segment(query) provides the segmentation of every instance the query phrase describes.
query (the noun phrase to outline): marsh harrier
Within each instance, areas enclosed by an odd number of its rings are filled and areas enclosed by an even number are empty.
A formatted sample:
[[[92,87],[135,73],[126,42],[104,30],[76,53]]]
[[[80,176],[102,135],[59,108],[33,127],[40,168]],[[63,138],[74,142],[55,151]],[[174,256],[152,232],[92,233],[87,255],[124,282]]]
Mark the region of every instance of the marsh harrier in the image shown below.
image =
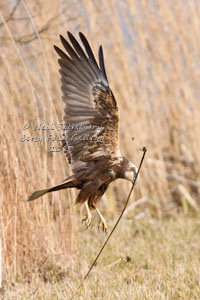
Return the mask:
[[[59,57],[58,62],[60,66],[62,98],[64,102],[64,110],[63,123],[65,126],[66,138],[63,143],[66,150],[73,175],[64,180],[59,184],[55,186],[34,192],[26,201],[34,200],[44,194],[62,189],[72,188],[76,188],[80,190],[75,203],[85,203],[87,213],[87,217],[83,220],[88,228],[90,225],[92,216],[90,210],[95,209],[99,215],[101,221],[99,225],[103,231],[107,230],[106,222],[97,207],[98,203],[106,191],[109,184],[117,178],[123,178],[132,182],[136,174],[137,170],[136,166],[126,158],[121,155],[119,148],[119,114],[116,100],[110,88],[105,70],[102,46],[99,47],[99,66],[96,60],[89,44],[85,36],[81,33],[79,33],[83,48],[72,34],[68,32],[69,43],[63,36],[60,36],[65,52],[56,46],[54,47]],[[71,154],[67,149],[72,149]]]

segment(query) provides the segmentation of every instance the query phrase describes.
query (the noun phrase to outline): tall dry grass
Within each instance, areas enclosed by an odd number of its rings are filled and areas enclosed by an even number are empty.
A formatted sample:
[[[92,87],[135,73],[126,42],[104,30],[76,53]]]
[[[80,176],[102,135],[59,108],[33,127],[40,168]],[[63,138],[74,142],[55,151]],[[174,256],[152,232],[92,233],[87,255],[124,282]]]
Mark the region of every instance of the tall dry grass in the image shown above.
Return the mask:
[[[199,150],[200,146],[200,87],[199,83],[200,73],[199,29],[200,25],[200,4],[193,0],[176,2],[172,1],[94,1],[18,1],[14,10],[15,2],[1,3],[0,34],[1,57],[0,90],[1,145],[0,158],[1,177],[0,208],[0,229],[3,251],[3,271],[5,279],[12,278],[19,279],[25,275],[28,281],[34,272],[40,272],[45,277],[46,272],[61,256],[66,258],[78,250],[78,230],[80,230],[80,215],[72,209],[76,191],[60,191],[44,197],[33,203],[23,202],[32,191],[60,182],[70,174],[66,159],[63,153],[49,153],[47,139],[48,131],[33,131],[34,124],[59,124],[62,120],[63,104],[61,98],[57,56],[53,50],[53,44],[59,45],[59,34],[66,35],[67,29],[77,36],[81,30],[88,38],[96,55],[99,45],[103,44],[106,67],[110,85],[117,99],[121,114],[120,133],[121,148],[123,155],[128,157],[138,164],[141,156],[140,148],[145,145],[149,152],[132,200],[147,197],[146,206],[142,205],[141,209],[160,215],[173,212],[180,204],[187,213],[190,206],[198,211],[199,198],[200,158]],[[119,179],[111,185],[105,197],[107,201],[107,211],[116,212],[120,209],[126,197],[129,184]],[[20,142],[21,134],[43,136],[46,140],[41,144],[34,142]],[[30,124],[30,128],[23,131],[23,124]]]

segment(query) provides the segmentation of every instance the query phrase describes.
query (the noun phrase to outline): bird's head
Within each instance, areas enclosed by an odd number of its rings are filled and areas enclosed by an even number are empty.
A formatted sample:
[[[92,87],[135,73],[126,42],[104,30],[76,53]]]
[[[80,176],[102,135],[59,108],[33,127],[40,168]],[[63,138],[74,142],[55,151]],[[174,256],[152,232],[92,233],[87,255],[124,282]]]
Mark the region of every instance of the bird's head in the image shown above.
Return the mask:
[[[134,180],[137,172],[138,170],[138,168],[131,162],[130,161],[127,169],[126,169],[124,178],[127,180],[131,181],[133,183]]]
[[[132,184],[134,180],[137,172],[138,172],[138,169],[132,162],[125,158],[123,158],[123,163],[124,167],[123,174],[123,178],[132,182]]]

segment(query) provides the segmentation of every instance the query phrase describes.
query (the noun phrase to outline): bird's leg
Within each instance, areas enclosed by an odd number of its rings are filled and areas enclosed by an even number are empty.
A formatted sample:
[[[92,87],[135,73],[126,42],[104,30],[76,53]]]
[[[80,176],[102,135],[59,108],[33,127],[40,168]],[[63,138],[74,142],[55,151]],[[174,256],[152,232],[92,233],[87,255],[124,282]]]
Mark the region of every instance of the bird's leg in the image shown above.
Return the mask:
[[[102,228],[103,232],[107,233],[107,225],[106,221],[100,212],[98,208],[95,208],[101,220],[101,222],[99,224],[98,229]]]
[[[86,227],[86,229],[88,229],[91,223],[92,217],[90,210],[88,206],[88,200],[87,202],[86,200],[85,205],[87,211],[87,215],[82,221],[82,223],[85,223]]]

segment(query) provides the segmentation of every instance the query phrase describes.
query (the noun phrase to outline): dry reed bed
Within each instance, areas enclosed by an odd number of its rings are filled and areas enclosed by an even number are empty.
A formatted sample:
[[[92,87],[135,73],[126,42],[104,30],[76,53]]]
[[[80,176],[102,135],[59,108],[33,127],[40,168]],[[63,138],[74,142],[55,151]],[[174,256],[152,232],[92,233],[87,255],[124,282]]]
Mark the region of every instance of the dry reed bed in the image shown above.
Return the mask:
[[[1,180],[0,232],[2,238],[5,281],[9,278],[22,278],[34,272],[42,272],[42,266],[49,266],[64,254],[73,254],[79,247],[79,217],[73,210],[74,191],[61,191],[29,204],[24,202],[28,194],[35,189],[44,187],[58,182],[69,175],[70,171],[63,153],[48,153],[49,145],[46,141],[48,132],[37,132],[37,136],[45,136],[45,142],[40,145],[34,142],[20,142],[20,136],[24,134],[31,135],[36,134],[33,130],[34,124],[61,123],[63,104],[62,105],[57,59],[52,46],[59,43],[59,33],[65,35],[67,29],[76,34],[80,30],[87,36],[96,54],[99,44],[103,44],[107,72],[110,84],[118,102],[121,115],[120,137],[122,153],[138,164],[141,156],[139,148],[145,145],[149,151],[143,168],[140,180],[134,192],[134,199],[147,197],[146,205],[142,205],[138,211],[147,208],[149,212],[161,215],[170,213],[181,203],[186,213],[191,206],[198,211],[199,200],[200,156],[199,152],[200,144],[199,134],[200,124],[199,48],[200,4],[191,0],[186,3],[169,1],[135,1],[118,2],[102,0],[100,5],[94,1],[83,1],[63,3],[51,0],[47,3],[43,1],[19,1],[14,13],[10,16],[13,4],[2,5],[0,23],[1,59],[0,88],[1,148],[0,156]],[[109,188],[106,198],[108,203],[107,210],[115,213],[121,208],[129,187],[129,183],[119,180]],[[23,130],[24,123],[31,124],[31,129]]]

